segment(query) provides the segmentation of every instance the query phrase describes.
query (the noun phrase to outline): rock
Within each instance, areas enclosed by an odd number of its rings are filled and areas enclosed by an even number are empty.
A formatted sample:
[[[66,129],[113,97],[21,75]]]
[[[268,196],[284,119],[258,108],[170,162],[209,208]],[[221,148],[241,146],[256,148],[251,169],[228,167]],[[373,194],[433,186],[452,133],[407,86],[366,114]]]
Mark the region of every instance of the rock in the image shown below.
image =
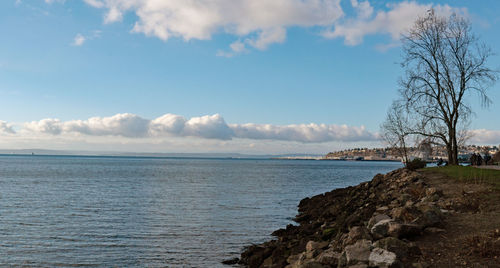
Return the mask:
[[[381,207],[377,207],[376,210],[382,212],[389,210],[389,207],[387,206],[379,206]]]
[[[342,242],[344,246],[353,244],[357,241],[362,239],[371,240],[372,238],[367,228],[360,226],[355,226],[350,229],[346,239]]]
[[[220,263],[224,264],[229,265],[237,264],[239,262],[239,258],[235,257],[237,258],[235,258],[224,260]]]
[[[373,237],[373,238],[378,239],[382,238],[386,236],[389,229],[389,225],[391,222],[395,222],[393,220],[389,218],[390,219],[385,219],[378,222],[372,227],[370,231]]]
[[[428,227],[424,229],[424,233],[430,234],[434,234],[443,233],[447,231],[445,230],[440,228],[432,227]]]
[[[329,242],[327,241],[316,242],[314,241],[309,241],[306,245],[306,258],[311,259],[317,256],[320,252],[320,250],[328,246]]]
[[[430,266],[426,263],[424,262],[420,263],[414,263],[413,262],[412,267],[417,268],[426,268]]]
[[[442,190],[438,190],[438,189],[434,187],[430,187],[426,189],[426,195],[428,196],[437,195],[439,197],[443,196],[443,192]]]
[[[318,255],[316,259],[319,263],[326,265],[328,265],[332,267],[336,267],[338,265],[339,261],[340,258],[342,254],[333,250],[334,249],[327,249]]]
[[[329,243],[328,241],[314,242],[316,241],[309,241],[306,245],[306,250],[307,252],[311,252],[317,249],[321,249],[327,247]]]
[[[314,261],[308,261],[310,262],[306,262],[298,267],[302,268],[322,268],[326,267],[318,262]]]
[[[348,268],[368,268],[368,265],[366,264],[358,264],[354,265],[348,266]]]
[[[409,246],[406,242],[403,241],[393,237],[388,237],[379,240],[374,243],[373,246],[376,247],[384,249],[395,253],[397,257],[402,258],[403,258],[407,257],[410,251]]]
[[[305,252],[303,252],[298,254],[292,255],[291,255],[287,258],[287,262],[292,265],[301,263],[304,259],[305,261]]]
[[[396,254],[387,250],[379,248],[374,248],[371,252],[369,256],[369,266],[384,268],[392,267],[396,264],[397,260]]]
[[[412,237],[420,234],[422,227],[416,224],[402,224],[394,222],[390,222],[388,225],[387,236],[389,236],[399,238],[403,238]]]
[[[344,251],[347,264],[349,265],[356,264],[362,262],[368,262],[371,250],[372,244],[372,242],[368,240],[360,240],[355,243],[356,244],[346,246]]]
[[[424,227],[434,227],[440,225],[443,217],[441,210],[437,207],[431,204],[427,203],[422,203],[417,206],[417,208],[421,214],[419,218],[415,221]]]
[[[383,220],[391,219],[390,217],[384,214],[374,213],[374,214],[370,219],[368,222],[367,227],[370,229],[377,223]]]

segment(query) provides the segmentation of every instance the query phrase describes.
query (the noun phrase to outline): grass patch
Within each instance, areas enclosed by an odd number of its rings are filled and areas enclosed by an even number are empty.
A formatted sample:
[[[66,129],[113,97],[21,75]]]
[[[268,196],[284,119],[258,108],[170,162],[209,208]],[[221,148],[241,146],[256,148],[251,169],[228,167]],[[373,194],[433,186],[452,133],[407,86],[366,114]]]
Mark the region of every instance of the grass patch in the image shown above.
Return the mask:
[[[480,184],[485,183],[493,185],[497,190],[500,190],[500,170],[486,169],[482,169],[474,167],[468,166],[446,166],[444,167],[436,167],[426,168],[422,170],[425,172],[435,172],[443,174],[451,178],[466,182],[474,183],[478,183]]]

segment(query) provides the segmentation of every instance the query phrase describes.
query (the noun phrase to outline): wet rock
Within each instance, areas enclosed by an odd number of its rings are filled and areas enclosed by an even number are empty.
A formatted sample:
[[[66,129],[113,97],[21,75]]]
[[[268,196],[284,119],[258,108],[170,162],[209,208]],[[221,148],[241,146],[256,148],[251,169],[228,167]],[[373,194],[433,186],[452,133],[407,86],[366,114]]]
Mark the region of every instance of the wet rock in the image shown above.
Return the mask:
[[[376,267],[385,268],[392,267],[396,264],[397,260],[396,254],[387,250],[379,248],[374,248],[371,252],[369,256],[369,266]]]
[[[234,258],[230,259],[224,260],[220,263],[227,265],[231,265],[236,264],[241,260],[238,258]]]

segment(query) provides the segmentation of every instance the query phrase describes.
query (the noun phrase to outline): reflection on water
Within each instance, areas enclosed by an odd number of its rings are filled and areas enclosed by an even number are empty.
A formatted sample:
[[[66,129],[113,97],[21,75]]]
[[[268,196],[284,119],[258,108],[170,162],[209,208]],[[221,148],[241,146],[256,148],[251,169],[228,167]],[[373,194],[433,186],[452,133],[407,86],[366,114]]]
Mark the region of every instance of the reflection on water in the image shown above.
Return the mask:
[[[0,266],[19,264],[30,266],[83,266],[214,267],[221,266],[221,260],[238,256],[244,245],[266,241],[273,230],[286,226],[295,215],[298,202],[305,197],[368,180],[377,173],[384,173],[399,167],[401,163],[387,162],[355,162],[264,160],[136,158],[96,157],[0,156]]]

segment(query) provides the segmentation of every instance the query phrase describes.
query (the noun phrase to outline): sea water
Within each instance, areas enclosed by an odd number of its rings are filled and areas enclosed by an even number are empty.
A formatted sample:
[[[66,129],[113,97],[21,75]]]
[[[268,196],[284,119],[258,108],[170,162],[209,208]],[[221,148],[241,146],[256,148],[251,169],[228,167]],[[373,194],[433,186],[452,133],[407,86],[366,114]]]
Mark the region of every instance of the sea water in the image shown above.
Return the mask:
[[[377,173],[384,173],[402,166],[396,162],[368,162],[288,160],[156,158],[49,156],[0,156],[0,266],[14,266],[53,267],[57,266],[122,267],[220,267],[222,260],[239,256],[244,247],[271,239],[270,233],[291,223],[301,199],[337,188],[353,185],[369,180]]]

